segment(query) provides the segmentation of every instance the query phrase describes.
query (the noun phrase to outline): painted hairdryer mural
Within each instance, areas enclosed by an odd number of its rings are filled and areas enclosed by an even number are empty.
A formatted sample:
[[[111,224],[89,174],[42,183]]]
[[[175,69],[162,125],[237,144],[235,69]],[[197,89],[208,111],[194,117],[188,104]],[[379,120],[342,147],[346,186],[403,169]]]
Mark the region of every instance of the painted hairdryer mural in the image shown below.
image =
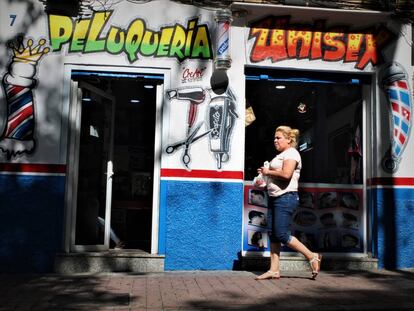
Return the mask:
[[[11,42],[8,46],[12,51],[13,55],[7,71],[2,80],[2,84],[6,97],[6,102],[5,117],[2,121],[3,126],[0,138],[0,150],[7,155],[8,160],[14,156],[24,153],[32,153],[35,147],[34,133],[35,121],[33,91],[36,85],[36,81],[35,77],[40,59],[49,52],[49,48],[44,46],[47,41],[43,39],[39,40],[38,45],[34,45],[34,40],[28,39],[25,45],[21,36],[16,42]]]
[[[390,148],[385,155],[382,161],[383,170],[389,173],[397,172],[399,163],[401,161],[404,150],[408,142],[412,124],[411,118],[412,110],[412,103],[411,94],[408,81],[408,75],[403,66],[395,61],[384,66],[380,73],[380,81],[382,89],[386,93],[389,104],[391,121],[390,124],[391,144]]]
[[[228,161],[230,157],[231,136],[237,115],[235,103],[236,99],[230,88],[223,94],[219,96],[215,96],[211,90],[200,87],[188,87],[168,90],[167,95],[170,101],[175,100],[189,102],[186,137],[185,139],[171,144],[165,150],[167,154],[172,154],[178,149],[184,146],[184,151],[181,160],[187,170],[191,169],[189,165],[191,161],[190,150],[191,145],[202,138],[208,136],[209,142],[209,149],[216,161],[217,170],[222,170],[222,164]],[[194,125],[197,115],[198,105],[205,103],[208,105],[205,120],[200,122],[196,125]],[[206,130],[202,133],[198,135],[197,134],[204,123]]]

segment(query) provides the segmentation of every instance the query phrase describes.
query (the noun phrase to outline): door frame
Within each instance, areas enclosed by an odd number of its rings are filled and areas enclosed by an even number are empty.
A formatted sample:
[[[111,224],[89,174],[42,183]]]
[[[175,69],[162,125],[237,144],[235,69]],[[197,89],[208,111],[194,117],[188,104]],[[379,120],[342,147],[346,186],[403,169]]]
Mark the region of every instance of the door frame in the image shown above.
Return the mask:
[[[362,158],[363,163],[362,178],[362,193],[363,193],[361,222],[365,228],[362,232],[363,245],[362,252],[323,252],[332,257],[339,257],[356,258],[365,257],[371,252],[372,246],[372,221],[373,217],[372,212],[372,203],[369,194],[369,181],[373,175],[373,165],[374,161],[373,146],[374,136],[376,132],[374,128],[375,124],[375,100],[378,96],[378,89],[375,84],[376,78],[375,73],[371,72],[364,73],[351,71],[329,70],[322,70],[318,71],[308,70],[304,70],[296,68],[272,67],[245,65],[244,70],[245,84],[249,76],[254,76],[259,74],[254,74],[250,75],[246,74],[246,69],[254,68],[261,73],[271,71],[302,71],[304,75],[311,72],[320,75],[336,73],[339,74],[345,74],[362,77],[369,79],[370,83],[361,83],[362,93],[362,137],[361,137],[364,154]],[[242,249],[242,256],[250,256],[249,251]],[[317,183],[299,183],[311,187],[315,187]],[[269,251],[253,253],[261,254],[267,257],[269,256]],[[251,185],[251,181],[244,180],[244,186]],[[243,224],[243,235],[245,224]],[[241,240],[244,241],[244,235]]]
[[[168,112],[164,104],[164,89],[169,87],[170,83],[170,69],[164,68],[128,67],[98,65],[94,66],[74,64],[68,63],[64,65],[64,87],[63,92],[64,96],[61,109],[62,113],[62,132],[60,150],[60,160],[63,164],[66,160],[66,176],[64,222],[64,234],[63,239],[64,251],[67,253],[71,252],[71,245],[73,237],[73,222],[77,219],[73,217],[73,209],[75,209],[78,182],[77,177],[78,172],[75,170],[79,155],[79,142],[71,131],[80,129],[80,122],[78,110],[80,109],[81,97],[80,89],[77,82],[72,79],[72,71],[79,70],[102,72],[114,72],[122,74],[140,75],[144,74],[153,75],[159,75],[163,76],[163,82],[157,85],[156,100],[156,116],[154,150],[153,191],[152,206],[151,253],[157,255],[158,251],[160,224],[159,214],[160,206],[160,181],[161,155],[163,130],[162,121]],[[76,105],[71,104],[71,97],[77,98]],[[109,220],[105,227],[110,225]]]
[[[70,101],[71,105],[70,112],[71,118],[74,122],[70,130],[70,137],[71,137],[68,156],[74,162],[70,171],[72,174],[70,180],[76,182],[72,188],[72,194],[69,199],[71,200],[71,214],[70,243],[70,251],[76,252],[89,251],[103,251],[109,249],[109,235],[111,219],[112,178],[113,172],[113,143],[116,101],[115,97],[83,81],[78,82],[71,79],[71,96]],[[105,207],[104,244],[95,244],[89,245],[75,244],[76,234],[77,204],[78,195],[77,194],[77,186],[79,167],[80,141],[81,132],[82,108],[82,95],[82,89],[85,89],[111,101],[111,107],[112,113],[108,154],[106,169],[106,186]]]

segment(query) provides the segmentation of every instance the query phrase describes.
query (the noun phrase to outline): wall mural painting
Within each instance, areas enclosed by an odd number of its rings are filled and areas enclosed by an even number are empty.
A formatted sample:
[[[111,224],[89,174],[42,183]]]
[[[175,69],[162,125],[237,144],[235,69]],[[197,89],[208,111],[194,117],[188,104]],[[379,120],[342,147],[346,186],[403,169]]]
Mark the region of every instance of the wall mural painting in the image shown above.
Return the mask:
[[[225,93],[218,96],[210,89],[199,87],[184,87],[180,88],[167,90],[167,95],[172,106],[172,111],[174,111],[173,101],[183,101],[189,104],[188,111],[187,124],[182,125],[186,127],[186,137],[182,140],[170,143],[165,150],[166,154],[171,154],[180,148],[184,149],[182,154],[181,161],[186,170],[190,170],[191,157],[190,150],[191,145],[204,137],[208,137],[209,143],[209,151],[212,153],[216,163],[217,170],[222,170],[223,164],[229,161],[230,157],[230,149],[233,129],[238,116],[236,110],[236,97],[229,87]],[[206,114],[203,121],[195,124],[197,118],[198,106],[202,104],[207,104]],[[204,130],[199,132],[203,126]]]
[[[407,145],[412,125],[412,121],[411,117],[413,108],[408,76],[407,72],[402,65],[396,62],[392,62],[385,65],[384,66],[379,73],[381,86],[387,97],[390,114],[390,128],[391,146],[383,158],[382,163],[383,170],[389,173],[393,173],[397,171],[400,160],[401,161],[404,150]]]
[[[290,24],[290,16],[271,16],[260,20],[251,24],[248,40],[254,39],[252,48],[250,52],[250,61],[256,63],[270,59],[273,63],[285,60],[296,59],[321,60],[331,62],[355,63],[355,68],[361,70],[365,69],[368,64],[376,65],[382,62],[382,56],[379,52],[393,40],[398,37],[383,25],[376,28],[372,27],[368,29],[356,32],[351,32],[345,27],[332,27],[326,29],[326,20],[316,20],[313,25],[297,24]]]
[[[316,20],[313,25],[297,24],[290,24],[290,16],[270,16],[250,24],[249,40],[254,40],[250,55],[250,61],[254,63],[260,62],[270,59],[273,63],[285,60],[296,59],[320,60],[330,62],[355,63],[355,69],[364,70],[369,64],[376,66],[384,62],[381,51],[398,36],[382,25],[361,31],[350,32],[348,27],[337,27],[325,28],[326,20]],[[395,61],[383,65],[379,75],[381,87],[386,94],[390,109],[389,108],[391,146],[382,159],[382,167],[385,172],[392,173],[396,172],[409,139],[411,128],[412,101],[407,72],[403,66]]]
[[[190,19],[185,27],[177,23],[174,25],[161,27],[159,31],[148,28],[144,20],[139,18],[132,20],[126,28],[110,25],[108,30],[104,31],[112,15],[113,11],[95,12],[91,18],[84,18],[74,19],[68,16],[48,15],[50,44],[53,51],[60,51],[64,45],[68,46],[68,53],[99,53],[106,52],[110,54],[117,55],[122,53],[126,54],[128,61],[132,63],[138,60],[139,56],[152,57],[161,57],[176,58],[180,63],[186,59],[197,59],[210,60],[213,56],[210,35],[207,25],[198,23],[198,18]]]
[[[46,40],[40,39],[35,46],[33,39],[27,39],[25,44],[23,38],[19,37],[16,41],[8,43],[8,47],[12,53],[11,61],[2,80],[2,86],[6,96],[6,100],[4,104],[8,107],[5,110],[5,116],[0,124],[3,124],[2,133],[0,137],[0,148],[1,152],[6,154],[7,159],[25,153],[29,154],[33,152],[35,148],[34,130],[35,126],[35,116],[34,112],[35,106],[34,91],[37,81],[35,78],[40,60],[43,56],[49,52],[49,47],[45,47]]]

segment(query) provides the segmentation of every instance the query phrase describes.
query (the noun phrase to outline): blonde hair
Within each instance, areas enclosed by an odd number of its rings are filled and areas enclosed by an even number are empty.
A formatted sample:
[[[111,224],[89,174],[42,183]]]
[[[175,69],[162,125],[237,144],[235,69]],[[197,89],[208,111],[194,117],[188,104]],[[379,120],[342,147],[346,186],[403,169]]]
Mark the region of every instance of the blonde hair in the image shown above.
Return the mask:
[[[291,146],[294,148],[296,148],[297,144],[297,140],[299,136],[299,132],[300,133],[298,129],[294,129],[288,126],[282,125],[283,126],[278,126],[275,131],[275,133],[276,135],[276,132],[280,132],[287,138],[291,140]]]

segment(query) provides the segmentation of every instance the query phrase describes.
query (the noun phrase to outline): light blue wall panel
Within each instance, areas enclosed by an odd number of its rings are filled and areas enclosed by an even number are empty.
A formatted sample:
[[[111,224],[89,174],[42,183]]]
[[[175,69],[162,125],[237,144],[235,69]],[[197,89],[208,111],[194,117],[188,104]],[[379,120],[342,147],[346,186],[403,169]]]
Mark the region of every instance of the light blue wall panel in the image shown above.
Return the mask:
[[[373,208],[373,252],[378,256],[380,268],[395,269],[410,268],[414,268],[414,189],[399,189],[401,188],[387,189],[380,188],[372,190]]]
[[[232,269],[236,263],[241,248],[242,215],[243,193],[243,183],[206,182],[186,181],[169,181],[161,181],[161,202],[160,213],[161,217],[160,228],[160,251],[165,253],[165,270],[213,270]]]

